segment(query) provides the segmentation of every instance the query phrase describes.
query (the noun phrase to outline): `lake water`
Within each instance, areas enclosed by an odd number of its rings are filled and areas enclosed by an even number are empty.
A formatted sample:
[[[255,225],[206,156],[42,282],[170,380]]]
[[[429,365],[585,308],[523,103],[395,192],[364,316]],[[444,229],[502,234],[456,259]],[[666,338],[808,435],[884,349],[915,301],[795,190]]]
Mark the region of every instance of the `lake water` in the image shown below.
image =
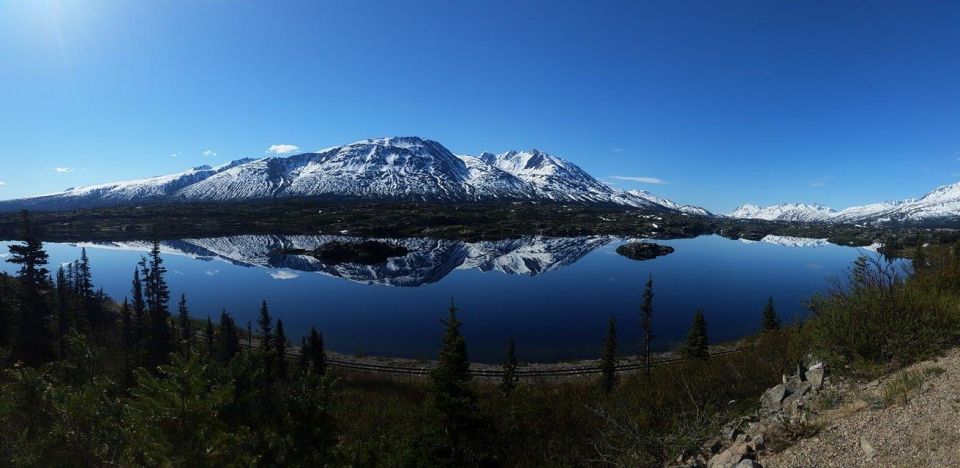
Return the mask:
[[[804,303],[813,293],[825,291],[831,278],[843,273],[866,250],[832,245],[824,241],[769,237],[761,242],[736,241],[714,236],[656,242],[675,247],[675,253],[649,261],[633,261],[614,252],[624,240],[610,237],[536,238],[471,243],[432,239],[409,239],[390,241],[406,246],[410,253],[377,266],[324,264],[307,255],[282,255],[279,248],[315,248],[340,236],[237,236],[162,242],[173,308],[181,293],[186,295],[194,317],[218,316],[224,308],[242,325],[256,320],[260,300],[268,300],[273,317],[283,319],[288,336],[297,340],[314,325],[323,331],[328,348],[338,352],[434,359],[451,296],[458,307],[472,360],[496,363],[502,359],[507,338],[514,337],[521,361],[544,361],[596,357],[600,354],[607,318],[612,313],[618,320],[620,353],[636,353],[639,333],[638,316],[644,282],[651,273],[655,280],[654,323],[657,349],[667,349],[682,340],[697,308],[705,310],[711,342],[730,340],[758,331],[762,306],[771,295],[784,322],[806,315]],[[52,266],[77,259],[83,246],[91,259],[95,283],[117,300],[128,295],[132,272],[139,258],[150,248],[147,242],[47,244]],[[15,266],[2,261],[0,269],[13,273]],[[0,243],[0,255],[6,256],[8,243]]]

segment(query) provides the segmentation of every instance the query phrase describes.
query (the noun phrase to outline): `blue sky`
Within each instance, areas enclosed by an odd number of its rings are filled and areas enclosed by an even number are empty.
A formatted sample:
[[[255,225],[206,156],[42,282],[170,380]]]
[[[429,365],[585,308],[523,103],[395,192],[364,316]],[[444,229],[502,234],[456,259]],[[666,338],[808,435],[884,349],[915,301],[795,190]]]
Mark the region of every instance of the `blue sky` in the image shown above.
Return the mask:
[[[0,199],[54,192],[72,186],[169,173],[196,165],[267,154],[271,145],[294,145],[306,151],[376,136],[417,135],[438,140],[458,154],[537,147],[570,160],[622,188],[642,188],[670,198],[724,212],[742,203],[817,202],[839,206],[921,195],[936,186],[960,180],[960,4],[953,2],[757,2],[363,1],[322,2],[174,1],[0,1]],[[660,179],[659,184],[614,178]]]

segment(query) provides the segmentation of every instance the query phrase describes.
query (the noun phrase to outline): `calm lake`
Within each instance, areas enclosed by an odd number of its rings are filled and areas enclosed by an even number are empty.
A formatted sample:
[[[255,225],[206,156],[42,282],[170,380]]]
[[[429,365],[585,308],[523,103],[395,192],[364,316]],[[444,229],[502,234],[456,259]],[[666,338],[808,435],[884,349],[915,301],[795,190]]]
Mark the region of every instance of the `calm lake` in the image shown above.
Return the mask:
[[[194,317],[218,316],[224,308],[243,326],[256,319],[260,301],[266,299],[275,318],[282,318],[288,335],[296,341],[314,325],[323,331],[328,348],[338,352],[434,359],[450,297],[458,305],[471,359],[493,363],[501,360],[507,339],[514,337],[521,361],[551,361],[599,356],[608,315],[613,314],[618,320],[620,352],[626,355],[637,351],[639,305],[644,282],[651,273],[655,280],[654,319],[657,349],[667,349],[682,340],[697,307],[706,313],[711,341],[733,340],[758,330],[762,306],[771,295],[784,322],[806,315],[804,303],[812,294],[827,290],[830,278],[844,273],[856,256],[872,253],[865,249],[835,246],[820,240],[772,237],[756,242],[736,241],[714,236],[656,242],[676,248],[673,254],[647,261],[633,261],[614,252],[625,240],[611,237],[535,238],[471,243],[423,238],[389,241],[409,248],[409,254],[375,266],[351,264],[327,265],[308,255],[286,255],[276,252],[283,248],[313,249],[340,236],[259,236],[172,240],[161,243],[172,296],[172,310],[181,293],[186,295]],[[117,300],[129,294],[132,272],[138,260],[149,248],[148,242],[46,244],[52,267],[79,258],[81,246],[86,248],[92,264],[95,283]],[[15,266],[2,261],[1,270],[13,273]],[[0,256],[6,256],[8,242],[1,242]]]

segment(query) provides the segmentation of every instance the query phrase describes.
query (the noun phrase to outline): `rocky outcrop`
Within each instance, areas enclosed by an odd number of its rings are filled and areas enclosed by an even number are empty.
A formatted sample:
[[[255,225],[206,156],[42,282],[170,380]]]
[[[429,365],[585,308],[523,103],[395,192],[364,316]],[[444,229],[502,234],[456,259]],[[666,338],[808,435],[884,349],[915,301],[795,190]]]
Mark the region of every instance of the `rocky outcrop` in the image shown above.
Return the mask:
[[[798,367],[797,371],[791,375],[783,375],[781,383],[766,390],[759,399],[759,407],[754,413],[729,422],[724,426],[719,435],[706,441],[697,453],[688,453],[678,459],[679,466],[694,468],[704,467],[711,468],[747,468],[764,466],[758,461],[758,453],[765,449],[769,439],[778,436],[786,430],[808,422],[812,398],[822,390],[826,380],[826,368],[822,362],[813,362],[807,367]]]
[[[615,250],[618,254],[634,260],[649,260],[661,256],[667,255],[674,252],[674,247],[661,245],[653,243],[643,242],[632,242],[620,246]]]

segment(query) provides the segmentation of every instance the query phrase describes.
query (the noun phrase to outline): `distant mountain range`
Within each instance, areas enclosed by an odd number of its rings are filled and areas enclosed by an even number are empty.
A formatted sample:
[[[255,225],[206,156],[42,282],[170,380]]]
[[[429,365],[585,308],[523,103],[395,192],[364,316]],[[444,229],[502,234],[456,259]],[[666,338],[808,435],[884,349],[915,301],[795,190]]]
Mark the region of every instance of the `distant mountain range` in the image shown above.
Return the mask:
[[[59,193],[0,202],[0,212],[22,209],[43,210],[61,210],[165,202],[231,202],[294,198],[310,198],[337,200],[462,202],[467,201],[545,201],[612,205],[710,216],[708,211],[699,207],[678,204],[644,191],[623,191],[604,184],[573,163],[537,150],[507,152],[499,154],[483,153],[478,156],[455,155],[438,142],[417,137],[395,137],[366,140],[313,152],[284,157],[237,160],[220,166],[201,166],[180,173],[138,180],[72,188]]]
[[[817,222],[877,224],[910,223],[914,224],[956,221],[960,216],[960,183],[940,187],[918,198],[850,207],[840,210],[817,204],[784,204],[761,207],[750,204],[743,205],[727,215],[733,218]]]

